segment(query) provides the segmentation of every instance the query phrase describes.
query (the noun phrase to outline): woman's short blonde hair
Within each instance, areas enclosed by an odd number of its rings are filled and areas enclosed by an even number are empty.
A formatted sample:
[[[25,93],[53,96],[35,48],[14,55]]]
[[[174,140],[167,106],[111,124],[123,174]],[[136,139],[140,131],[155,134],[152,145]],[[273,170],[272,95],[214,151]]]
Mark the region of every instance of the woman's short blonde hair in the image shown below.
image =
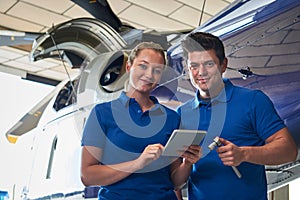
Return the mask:
[[[137,57],[140,51],[144,49],[151,49],[159,53],[160,53],[164,60],[164,65],[166,65],[166,60],[164,50],[161,46],[160,44],[152,42],[143,42],[139,44],[131,51],[131,52],[128,58],[128,64],[131,65],[136,57]]]

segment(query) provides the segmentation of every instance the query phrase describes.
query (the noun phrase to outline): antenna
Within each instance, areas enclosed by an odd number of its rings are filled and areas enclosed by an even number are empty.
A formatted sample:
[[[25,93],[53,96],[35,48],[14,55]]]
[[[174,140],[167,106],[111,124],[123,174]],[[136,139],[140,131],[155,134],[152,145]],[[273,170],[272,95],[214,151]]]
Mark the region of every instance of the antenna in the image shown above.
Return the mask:
[[[228,67],[226,68],[234,71],[238,71],[242,76],[243,80],[245,80],[250,77],[254,76],[258,76],[262,77],[267,75],[263,75],[257,74],[252,72],[249,66],[244,66],[246,67],[243,67],[239,69],[232,68]]]
[[[67,68],[64,62],[61,54],[55,41],[54,38],[51,33],[46,33],[49,34],[50,37],[55,47],[58,52],[59,57],[64,67],[66,73],[70,82],[71,87],[73,92],[76,98],[76,91],[73,83],[72,82],[69,72],[68,73]],[[54,28],[54,27],[52,24],[53,28]]]
[[[199,24],[198,23],[199,27],[201,24],[204,12],[205,4],[206,4],[206,0],[203,1],[202,9],[200,17]]]
[[[164,83],[159,84],[158,86],[163,86],[168,84],[181,78],[185,76],[186,76],[187,72],[186,66],[185,68],[184,66],[182,73],[175,77],[169,80],[164,82]]]
[[[242,78],[245,80],[249,77],[254,75],[252,71],[251,72],[250,67],[247,66],[243,68],[238,70],[239,73],[242,74]]]
[[[168,84],[183,77],[184,76],[186,75],[182,73],[183,74],[181,74],[178,76],[163,83],[158,85],[159,86],[163,86]]]

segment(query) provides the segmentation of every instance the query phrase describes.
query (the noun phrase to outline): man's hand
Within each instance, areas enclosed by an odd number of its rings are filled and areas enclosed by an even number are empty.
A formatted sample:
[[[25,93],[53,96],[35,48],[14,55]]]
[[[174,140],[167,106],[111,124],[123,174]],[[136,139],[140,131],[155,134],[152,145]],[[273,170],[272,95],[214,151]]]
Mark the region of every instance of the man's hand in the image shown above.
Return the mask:
[[[216,151],[217,151],[218,154],[224,165],[231,166],[237,166],[241,164],[241,161],[242,163],[244,159],[242,149],[229,141],[222,138],[220,138],[220,140],[222,144],[222,146],[218,147]]]
[[[202,154],[202,150],[200,146],[198,145],[190,145],[183,153],[181,156],[183,159],[184,157],[184,162],[188,164],[189,162],[189,164],[193,164],[195,163],[201,158]]]

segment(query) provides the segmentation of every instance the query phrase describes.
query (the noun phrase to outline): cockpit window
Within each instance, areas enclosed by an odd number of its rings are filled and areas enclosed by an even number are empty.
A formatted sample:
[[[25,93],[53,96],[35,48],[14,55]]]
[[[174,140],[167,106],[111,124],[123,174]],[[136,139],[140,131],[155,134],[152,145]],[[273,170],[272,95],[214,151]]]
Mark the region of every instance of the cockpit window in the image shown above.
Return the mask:
[[[71,105],[75,103],[76,103],[77,99],[76,98],[76,91],[78,80],[75,80],[71,82],[69,81],[59,92],[54,103],[53,108],[57,111],[59,111],[61,109]]]

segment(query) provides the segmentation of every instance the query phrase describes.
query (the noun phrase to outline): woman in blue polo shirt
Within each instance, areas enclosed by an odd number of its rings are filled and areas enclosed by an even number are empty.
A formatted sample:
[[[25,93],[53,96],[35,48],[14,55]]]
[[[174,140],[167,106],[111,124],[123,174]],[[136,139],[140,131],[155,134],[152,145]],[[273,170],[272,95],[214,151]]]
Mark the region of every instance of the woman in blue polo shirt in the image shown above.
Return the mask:
[[[171,162],[170,158],[165,157],[161,157],[163,147],[174,129],[178,128],[179,124],[179,117],[176,112],[158,103],[157,99],[149,94],[157,86],[165,67],[166,62],[163,50],[160,45],[148,42],[144,42],[135,47],[129,56],[126,66],[126,70],[129,75],[129,79],[128,88],[122,93],[118,99],[108,102],[96,105],[92,110],[84,128],[82,142],[82,158],[81,175],[82,181],[86,186],[95,185],[101,185],[98,195],[99,199],[144,199],[167,200],[177,199],[174,190],[174,186],[170,179]]]

